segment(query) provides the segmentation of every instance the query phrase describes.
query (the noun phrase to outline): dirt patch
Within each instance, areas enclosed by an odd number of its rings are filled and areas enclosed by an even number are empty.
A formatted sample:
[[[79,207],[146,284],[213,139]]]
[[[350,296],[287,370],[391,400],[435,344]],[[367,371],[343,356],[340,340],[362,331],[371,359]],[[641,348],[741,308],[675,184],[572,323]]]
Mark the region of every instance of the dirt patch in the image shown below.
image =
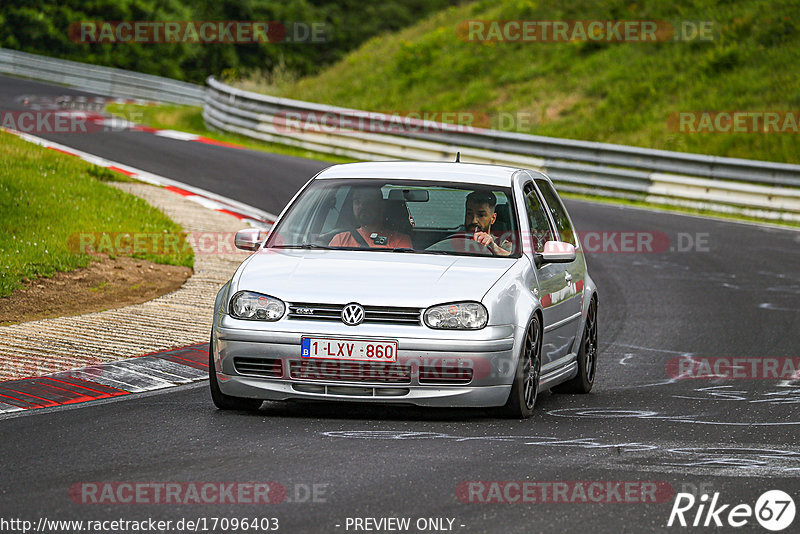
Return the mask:
[[[559,119],[567,111],[568,111],[581,100],[581,96],[574,95],[568,95],[562,98],[551,101],[544,114],[545,122],[550,122]]]
[[[126,257],[119,256],[114,259],[103,257],[83,268],[68,272],[56,273],[53,277],[38,279],[28,283],[25,288],[15,291],[10,297],[0,298],[0,325],[14,324],[34,320],[75,315],[122,307],[147,301],[180,288],[192,273],[192,269],[181,266],[162,265]]]

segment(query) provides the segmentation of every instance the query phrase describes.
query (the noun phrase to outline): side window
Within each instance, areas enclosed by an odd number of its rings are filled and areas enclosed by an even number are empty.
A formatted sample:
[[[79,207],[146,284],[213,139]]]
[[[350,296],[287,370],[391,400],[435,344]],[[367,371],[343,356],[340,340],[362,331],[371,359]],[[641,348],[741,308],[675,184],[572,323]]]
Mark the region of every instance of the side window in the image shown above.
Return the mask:
[[[560,235],[560,241],[572,244],[577,247],[577,244],[574,231],[567,215],[564,207],[552,186],[546,180],[536,180],[536,183],[541,192],[554,220],[558,234]]]
[[[532,184],[528,183],[524,189],[525,203],[531,231],[531,238],[532,246],[535,252],[542,252],[545,242],[554,240],[545,210]]]

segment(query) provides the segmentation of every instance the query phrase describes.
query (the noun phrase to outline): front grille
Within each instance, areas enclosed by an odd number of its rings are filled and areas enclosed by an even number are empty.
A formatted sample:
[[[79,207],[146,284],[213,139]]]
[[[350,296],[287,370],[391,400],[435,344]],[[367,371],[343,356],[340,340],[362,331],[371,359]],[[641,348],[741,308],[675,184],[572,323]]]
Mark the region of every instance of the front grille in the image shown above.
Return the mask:
[[[364,323],[412,325],[420,325],[421,309],[409,307],[363,306],[365,311]],[[341,321],[341,314],[345,304],[296,303],[288,305],[289,310],[288,319],[327,321]]]
[[[420,366],[419,371],[419,384],[440,384],[444,385],[463,384],[469,383],[473,377],[473,370],[470,368],[463,368],[455,366],[448,366],[437,365],[433,366]]]
[[[292,384],[292,389],[302,393],[323,394],[344,396],[365,397],[400,397],[410,394],[409,388],[395,387],[367,387],[339,386],[319,384]]]
[[[289,361],[290,376],[294,379],[317,380],[325,380],[343,382],[372,382],[406,384],[411,382],[410,367],[397,364],[383,364],[368,362],[360,362],[329,360],[308,361],[304,360],[300,361]]]
[[[281,359],[267,358],[235,357],[233,361],[236,372],[243,375],[250,375],[274,378],[281,378],[283,374]]]

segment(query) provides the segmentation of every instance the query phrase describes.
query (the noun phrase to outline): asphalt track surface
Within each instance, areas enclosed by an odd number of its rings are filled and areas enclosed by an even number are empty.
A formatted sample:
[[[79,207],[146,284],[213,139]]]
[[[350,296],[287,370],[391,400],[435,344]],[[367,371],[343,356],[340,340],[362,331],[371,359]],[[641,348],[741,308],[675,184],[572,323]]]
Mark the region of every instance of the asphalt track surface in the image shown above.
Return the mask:
[[[222,412],[213,408],[205,383],[66,408],[45,409],[0,419],[0,519],[170,519],[210,517],[277,517],[281,533],[347,532],[347,518],[411,517],[413,525],[417,518],[452,518],[455,532],[555,532],[730,531],[730,527],[697,529],[666,526],[675,497],[656,503],[480,503],[460,501],[456,490],[465,481],[655,481],[669,484],[674,492],[719,493],[719,503],[754,505],[759,495],[770,489],[784,490],[800,505],[800,380],[748,379],[673,379],[666,367],[676,357],[780,358],[800,356],[800,234],[792,231],[577,201],[566,201],[578,229],[591,232],[661,232],[669,236],[669,248],[658,253],[590,253],[586,260],[599,289],[600,345],[599,368],[593,393],[577,396],[542,393],[531,420],[500,420],[486,410],[440,410],[343,404],[265,403],[257,414]],[[131,131],[93,134],[41,135],[62,144],[163,175],[277,213],[294,192],[325,163],[253,151],[191,143]],[[287,501],[272,505],[77,504],[69,497],[70,486],[87,481],[182,482],[197,481],[280,482],[288,491]],[[68,89],[0,76],[0,109],[18,109],[21,94],[77,94]],[[764,531],[753,517],[740,531]],[[314,484],[324,493],[307,500],[305,489]],[[798,531],[799,517],[787,531]],[[693,521],[697,505],[685,517]]]

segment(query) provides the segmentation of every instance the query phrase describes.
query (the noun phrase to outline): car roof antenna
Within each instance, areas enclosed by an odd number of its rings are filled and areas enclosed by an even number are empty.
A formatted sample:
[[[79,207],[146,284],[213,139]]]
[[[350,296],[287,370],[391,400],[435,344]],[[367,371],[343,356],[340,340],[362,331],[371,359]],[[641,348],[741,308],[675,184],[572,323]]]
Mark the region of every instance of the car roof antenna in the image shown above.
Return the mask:
[[[460,151],[458,151],[456,157],[455,162],[458,163],[460,162]]]

